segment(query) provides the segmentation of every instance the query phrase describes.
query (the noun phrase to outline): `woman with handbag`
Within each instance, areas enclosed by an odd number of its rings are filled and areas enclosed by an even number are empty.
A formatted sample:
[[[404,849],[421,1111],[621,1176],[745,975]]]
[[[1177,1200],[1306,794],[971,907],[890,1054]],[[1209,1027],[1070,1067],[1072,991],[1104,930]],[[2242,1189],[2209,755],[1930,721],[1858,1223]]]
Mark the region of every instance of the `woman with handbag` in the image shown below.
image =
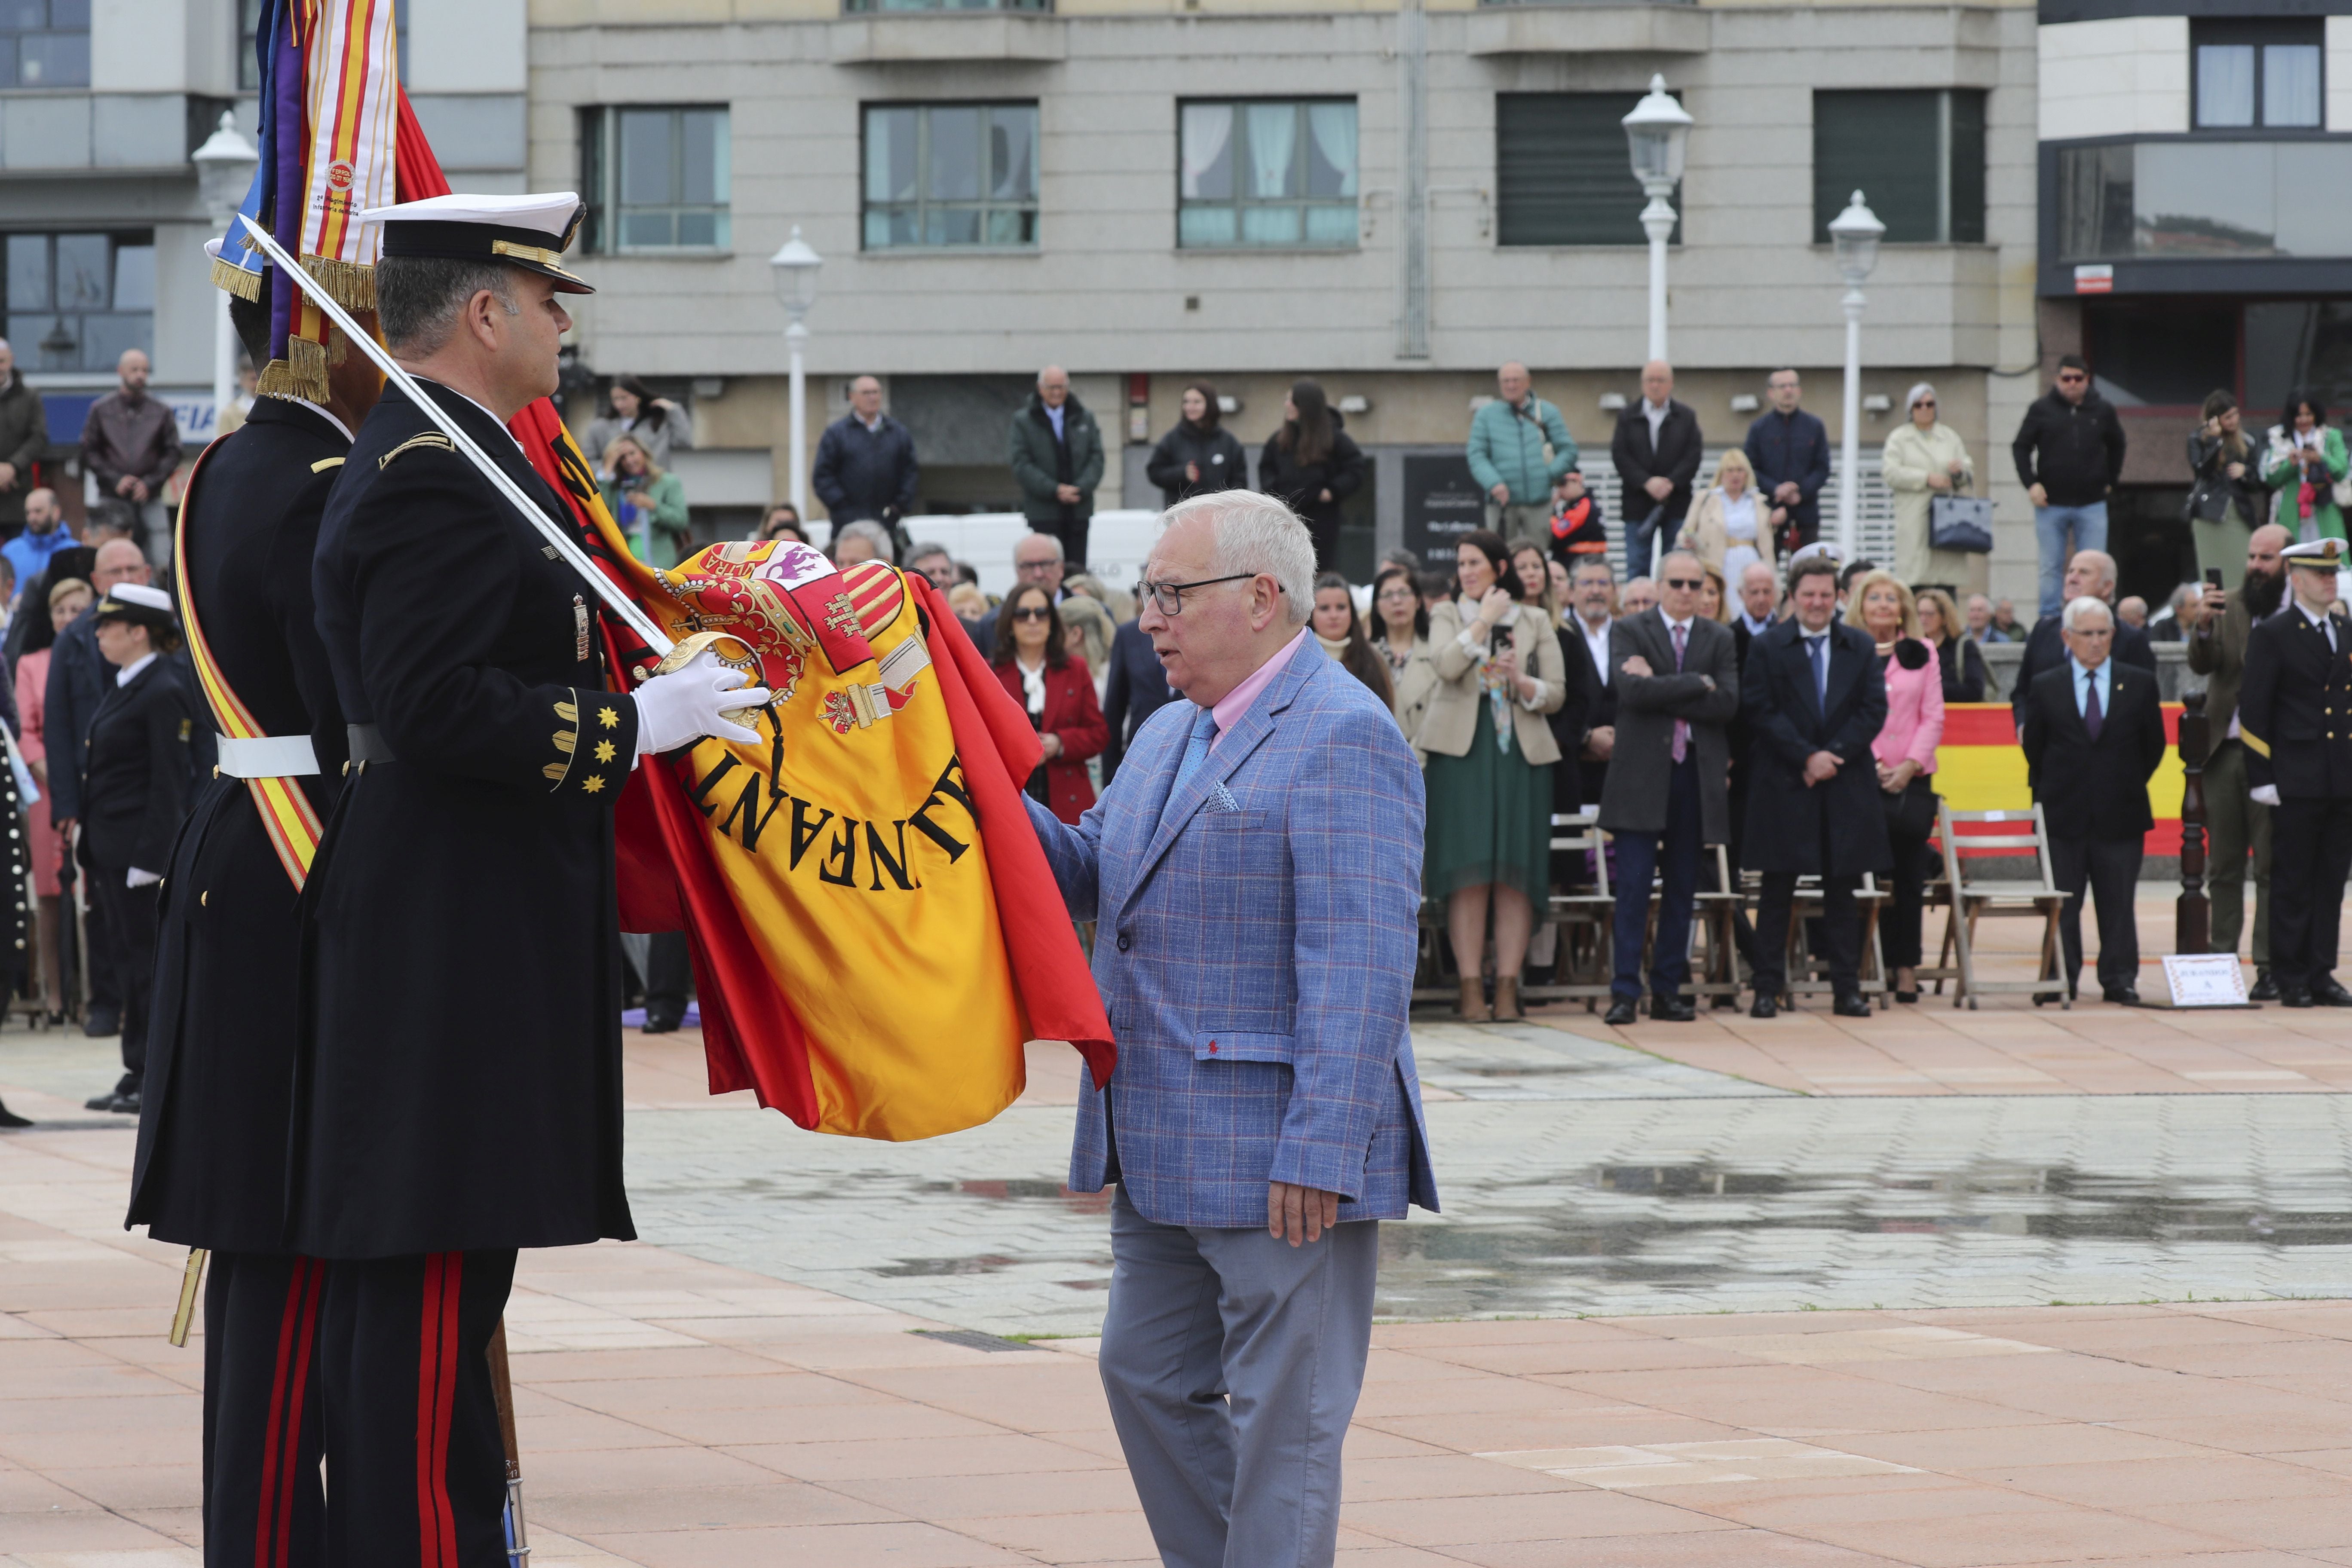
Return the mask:
[[[1973,462],[1958,432],[1938,420],[1937,391],[1930,384],[1920,383],[1907,395],[1908,423],[1889,435],[1883,448],[1882,473],[1894,496],[1895,551],[1895,576],[1913,587],[1934,584],[1963,592],[1982,592],[1986,582],[1985,555],[1971,552],[1935,549],[1932,544],[1932,514],[1935,501],[1964,491],[1973,479]]]
[[[1943,678],[1939,659],[1922,639],[1914,595],[1887,572],[1873,570],[1852,585],[1847,622],[1869,634],[1877,646],[1887,697],[1887,717],[1873,744],[1892,854],[1892,894],[1881,921],[1882,945],[1895,1002],[1917,1002],[1916,969],[1920,963],[1927,843],[1937,826],[1937,797],[1930,783],[1945,723]]]
[[[2242,411],[2231,392],[2216,389],[2203,402],[2200,426],[2187,437],[2187,458],[2194,480],[2185,510],[2191,529],[2200,576],[2218,570],[2225,589],[2235,588],[2242,581],[2251,532],[2263,517],[2262,485],[2255,472],[2256,458],[2243,433]]]
[[[2327,426],[2326,406],[2316,394],[2300,390],[2287,399],[2281,426],[2271,427],[2263,480],[2280,493],[2273,520],[2302,542],[2346,536],[2342,510],[2347,498],[2341,493],[2348,489],[2347,448],[2340,430]]]

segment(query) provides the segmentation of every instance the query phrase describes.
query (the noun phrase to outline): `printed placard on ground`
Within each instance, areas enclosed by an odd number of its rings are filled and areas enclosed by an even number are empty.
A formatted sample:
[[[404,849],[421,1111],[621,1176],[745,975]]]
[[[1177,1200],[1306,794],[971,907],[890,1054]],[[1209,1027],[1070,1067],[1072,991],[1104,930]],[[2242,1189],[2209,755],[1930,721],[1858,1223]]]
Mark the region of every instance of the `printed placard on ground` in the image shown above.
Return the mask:
[[[2176,1007],[2244,1006],[2248,1000],[2242,973],[2237,957],[2233,954],[2168,955],[2162,961],[2172,1002]]]

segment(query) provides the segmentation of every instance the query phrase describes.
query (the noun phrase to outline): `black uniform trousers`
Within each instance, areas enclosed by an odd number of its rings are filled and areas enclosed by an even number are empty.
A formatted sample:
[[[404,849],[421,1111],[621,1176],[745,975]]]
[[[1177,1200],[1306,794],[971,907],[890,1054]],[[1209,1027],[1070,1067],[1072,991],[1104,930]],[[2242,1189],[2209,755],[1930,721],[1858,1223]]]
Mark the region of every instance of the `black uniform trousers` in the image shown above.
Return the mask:
[[[328,1525],[329,1558],[341,1568],[508,1568],[502,1517],[507,1463],[486,1354],[510,1291],[517,1255],[509,1248],[329,1262],[320,1331],[326,1445],[332,1474]]]
[[[124,1070],[119,1091],[136,1092],[142,1088],[145,1068],[148,1020],[156,954],[160,883],[133,888],[126,887],[124,868],[87,867],[91,901],[108,933],[117,961],[121,1007],[121,1051]]]
[[[2058,921],[2069,994],[2075,994],[2083,960],[2081,910],[2086,886],[2096,902],[2096,921],[2100,942],[2096,971],[2103,990],[2136,984],[2139,961],[2135,909],[2136,891],[2143,856],[2142,839],[2082,840],[2053,837],[2050,847],[2054,884],[2068,895]]]
[[[691,995],[693,983],[690,950],[688,938],[683,931],[650,933],[646,973],[644,977],[646,1012],[649,1017],[666,1016],[673,1019],[681,1018]]]
[[[2272,812],[2271,948],[2272,972],[2276,984],[2308,988],[2330,976],[2336,963],[2347,877],[2352,874],[2352,799],[2284,797]]]
[[[325,1504],[320,1472],[322,1450],[321,1389],[317,1372],[318,1330],[326,1266],[318,1260],[283,1254],[213,1252],[205,1300],[205,1358],[202,1449],[205,1568],[323,1568],[327,1564]]]
[[[1828,963],[1831,981],[1837,994],[1855,994],[1859,991],[1860,916],[1854,895],[1861,880],[1857,875],[1822,877],[1822,917],[1809,922],[1809,934]],[[1800,873],[1763,871],[1756,917],[1754,985],[1757,996],[1779,996],[1785,988],[1789,936]]]

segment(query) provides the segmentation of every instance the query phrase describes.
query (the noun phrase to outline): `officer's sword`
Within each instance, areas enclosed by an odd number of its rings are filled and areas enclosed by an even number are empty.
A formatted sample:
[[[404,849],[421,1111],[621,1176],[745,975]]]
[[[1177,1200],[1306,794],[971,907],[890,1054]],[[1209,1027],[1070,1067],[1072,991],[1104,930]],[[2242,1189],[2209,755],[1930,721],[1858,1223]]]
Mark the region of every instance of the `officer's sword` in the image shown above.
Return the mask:
[[[609,610],[658,655],[668,655],[675,642],[616,584],[604,574],[568,530],[556,523],[513,481],[351,315],[256,222],[240,215],[253,244],[299,288],[355,348],[366,354],[389,381],[400,387],[445,437],[587,583]]]

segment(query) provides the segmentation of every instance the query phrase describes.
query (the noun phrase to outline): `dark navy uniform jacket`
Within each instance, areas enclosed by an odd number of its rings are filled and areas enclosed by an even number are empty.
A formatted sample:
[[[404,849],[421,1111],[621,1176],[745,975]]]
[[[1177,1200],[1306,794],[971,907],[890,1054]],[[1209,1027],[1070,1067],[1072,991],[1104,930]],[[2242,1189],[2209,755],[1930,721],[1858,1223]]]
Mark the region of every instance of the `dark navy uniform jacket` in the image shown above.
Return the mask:
[[[2249,787],[2275,784],[2282,799],[2352,799],[2352,625],[2343,616],[2330,616],[2336,647],[2291,596],[2285,606],[2256,625],[2249,634],[2238,709],[2241,736],[2247,748]]]

